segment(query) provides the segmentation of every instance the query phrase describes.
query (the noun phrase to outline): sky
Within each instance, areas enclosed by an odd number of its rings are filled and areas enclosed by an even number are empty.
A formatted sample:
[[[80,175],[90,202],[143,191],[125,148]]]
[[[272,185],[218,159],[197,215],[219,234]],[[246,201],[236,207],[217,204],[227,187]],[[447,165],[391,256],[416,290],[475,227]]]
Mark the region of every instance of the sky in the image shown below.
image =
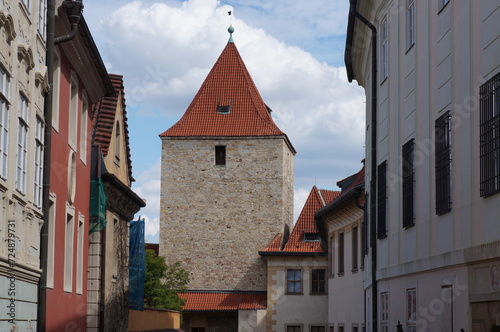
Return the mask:
[[[146,219],[146,241],[158,243],[159,237],[160,178],[161,141],[158,135],[172,126],[184,113],[229,39],[227,29],[231,24],[234,28],[233,39],[264,101],[272,110],[273,119],[280,129],[286,133],[297,151],[295,158],[295,181],[294,214],[296,220],[313,185],[321,189],[338,190],[336,182],[359,171],[364,157],[365,99],[363,90],[356,82],[348,83],[343,59],[349,0],[313,0],[303,1],[281,0],[240,0],[236,1],[198,0],[129,1],[125,0],[84,0],[84,16],[109,73],[123,75],[134,181],[132,189],[148,203],[136,216]]]

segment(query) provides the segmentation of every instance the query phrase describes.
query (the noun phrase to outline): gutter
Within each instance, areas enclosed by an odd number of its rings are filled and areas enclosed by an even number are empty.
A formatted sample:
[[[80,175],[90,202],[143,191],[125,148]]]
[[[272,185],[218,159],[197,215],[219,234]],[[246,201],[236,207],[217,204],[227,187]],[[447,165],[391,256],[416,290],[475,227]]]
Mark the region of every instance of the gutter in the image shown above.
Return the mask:
[[[322,253],[316,252],[272,252],[260,251],[258,252],[260,256],[327,256],[327,252],[320,252]]]
[[[371,42],[372,46],[371,63],[371,120],[370,124],[371,128],[370,175],[369,201],[370,227],[371,264],[372,294],[372,331],[377,332],[378,324],[378,293],[376,273],[377,265],[377,248],[376,225],[376,207],[377,153],[376,143],[377,135],[377,34],[376,27],[357,11],[357,4],[358,0],[350,0],[350,5],[348,21],[348,26],[345,55],[344,58],[349,82],[355,79],[352,64],[352,57],[355,20],[357,19],[371,30]]]

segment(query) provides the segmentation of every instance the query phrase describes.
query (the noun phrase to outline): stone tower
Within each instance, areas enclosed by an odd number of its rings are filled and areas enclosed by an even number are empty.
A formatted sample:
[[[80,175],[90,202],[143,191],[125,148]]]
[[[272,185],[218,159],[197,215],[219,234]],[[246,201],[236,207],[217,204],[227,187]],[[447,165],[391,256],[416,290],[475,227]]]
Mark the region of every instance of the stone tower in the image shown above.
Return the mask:
[[[293,220],[293,205],[294,149],[287,136],[273,122],[270,109],[263,101],[231,37],[226,46],[183,116],[177,123],[160,135],[162,141],[160,253],[170,263],[181,261],[190,272],[191,277],[190,290],[231,291],[266,291],[266,263],[257,253],[277,234],[290,227]]]

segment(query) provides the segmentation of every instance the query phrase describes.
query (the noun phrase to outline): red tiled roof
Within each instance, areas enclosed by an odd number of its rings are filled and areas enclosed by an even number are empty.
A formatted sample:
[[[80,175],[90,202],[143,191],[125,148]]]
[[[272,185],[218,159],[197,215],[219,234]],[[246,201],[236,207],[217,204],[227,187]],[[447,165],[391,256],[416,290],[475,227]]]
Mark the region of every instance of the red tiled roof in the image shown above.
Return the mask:
[[[325,253],[326,251],[322,247],[320,241],[304,241],[304,233],[319,233],[314,217],[314,213],[318,210],[331,202],[340,195],[340,191],[323,190],[317,189],[315,185],[311,191],[298,218],[296,223],[285,246],[284,246],[282,251],[279,246],[283,234],[278,234],[268,245],[262,252],[272,252],[276,253],[280,252],[295,253]]]
[[[94,106],[94,111],[96,115],[94,119],[94,131],[92,144],[99,144],[105,157],[108,153],[114,127],[118,98],[121,98],[122,109],[123,113],[123,119],[121,119],[125,133],[125,145],[129,176],[130,180],[134,181],[132,174],[132,166],[129,142],[129,135],[127,117],[125,99],[125,95],[123,83],[123,75],[109,74],[110,79],[116,92],[116,96],[104,97]]]
[[[253,136],[283,136],[293,152],[295,152],[286,135],[276,126],[270,114],[270,110],[262,99],[234,43],[229,42],[212,68],[187,110],[180,120],[169,129],[162,133],[159,137],[183,137],[216,136],[230,137]],[[230,112],[226,114],[218,114],[218,106],[230,106]]]
[[[225,292],[186,292],[178,295],[187,301],[183,307],[183,311],[230,311],[250,309],[266,309],[267,305],[267,297],[266,293],[241,293],[233,292],[229,293]]]

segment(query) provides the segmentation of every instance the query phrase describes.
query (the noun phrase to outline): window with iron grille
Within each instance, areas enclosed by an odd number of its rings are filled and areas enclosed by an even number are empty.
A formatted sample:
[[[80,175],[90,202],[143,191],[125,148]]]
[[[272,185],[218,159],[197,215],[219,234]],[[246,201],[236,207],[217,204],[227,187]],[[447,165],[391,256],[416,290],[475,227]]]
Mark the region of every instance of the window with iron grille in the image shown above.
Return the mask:
[[[480,87],[480,193],[481,197],[486,197],[500,192],[500,72]]]
[[[387,197],[387,184],[386,179],[387,165],[387,161],[385,161],[378,166],[377,191],[377,225],[378,223],[377,232],[377,236],[379,239],[387,237],[386,211]]]
[[[438,118],[435,122],[435,175],[436,197],[435,205],[436,207],[436,214],[441,215],[451,211],[452,204],[451,199],[451,130],[450,126],[451,122],[451,116],[449,111]]]
[[[403,227],[409,227],[414,225],[414,168],[413,159],[414,143],[414,139],[412,139],[403,145],[402,152],[402,161],[403,189],[402,193],[403,195]]]

